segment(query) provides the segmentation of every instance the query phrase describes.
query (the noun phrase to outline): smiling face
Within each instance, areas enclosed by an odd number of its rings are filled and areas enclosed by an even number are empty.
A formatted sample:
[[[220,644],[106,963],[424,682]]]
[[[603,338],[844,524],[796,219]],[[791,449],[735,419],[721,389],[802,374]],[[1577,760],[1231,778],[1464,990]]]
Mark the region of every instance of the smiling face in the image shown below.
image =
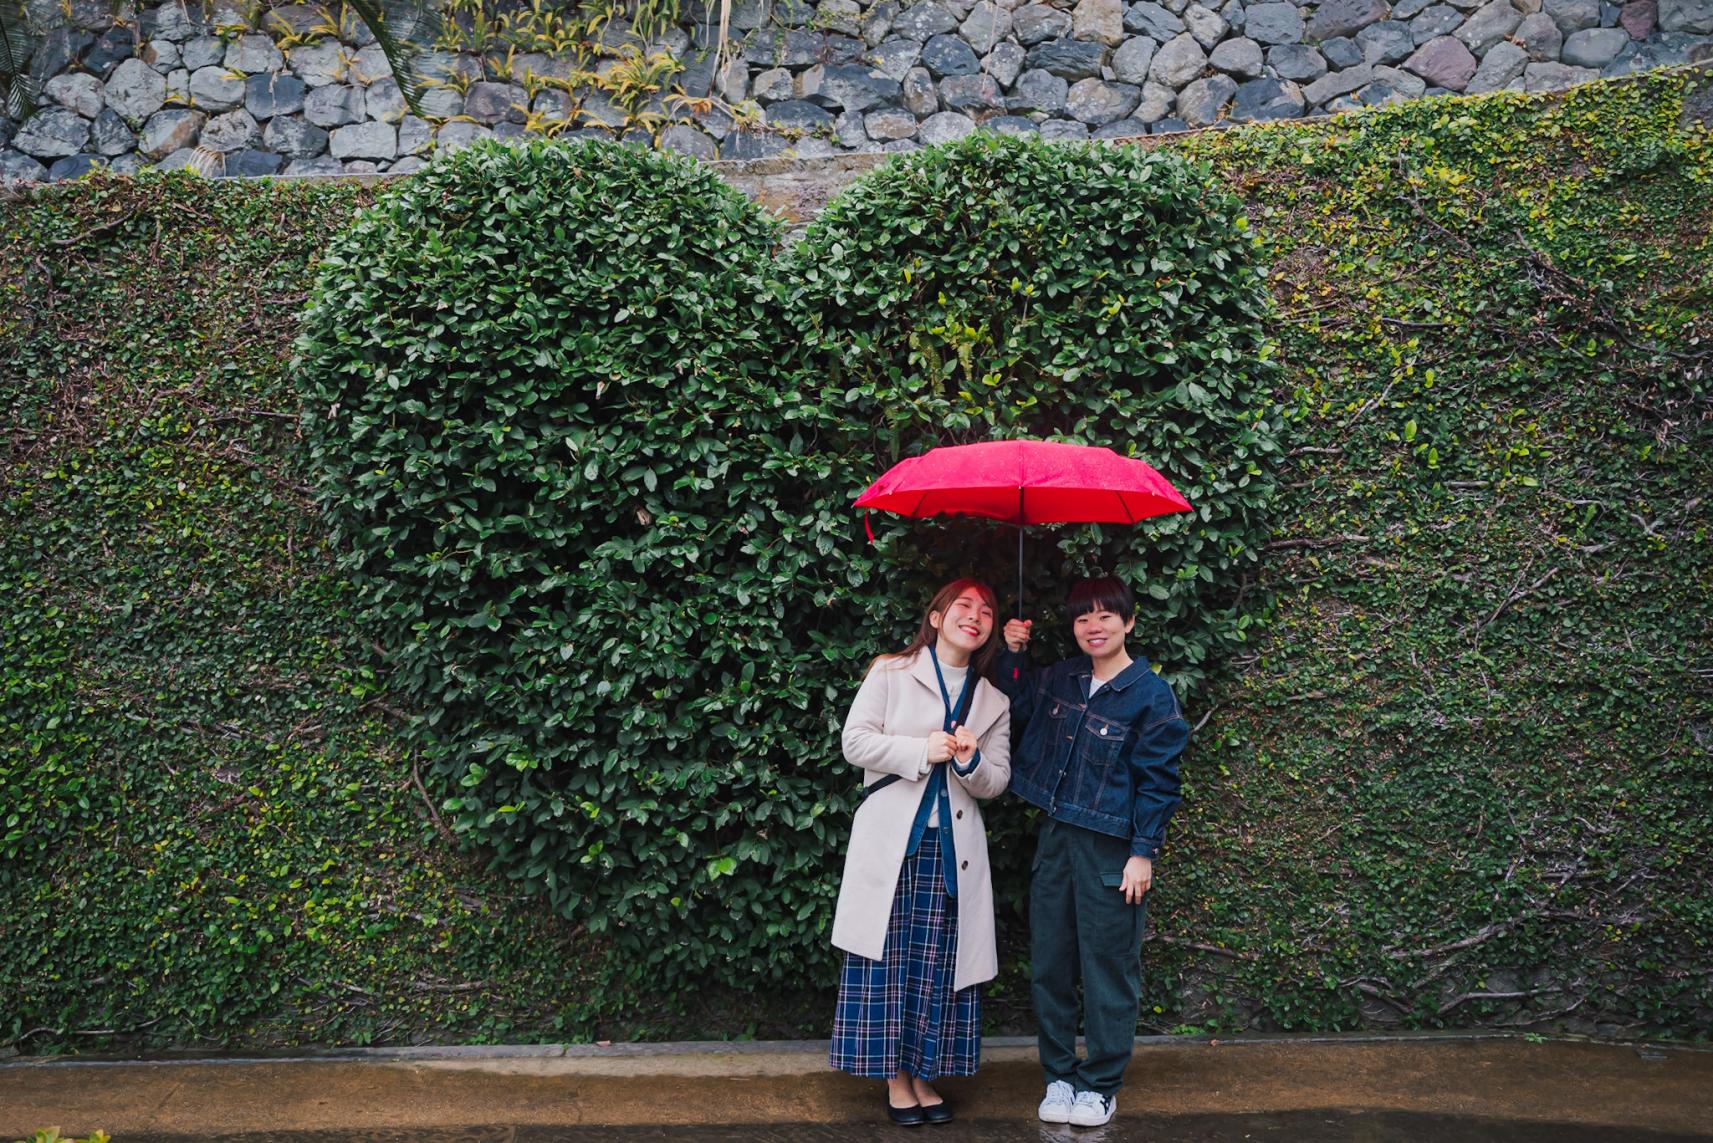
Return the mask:
[[[1125,653],[1125,639],[1135,625],[1134,615],[1127,620],[1116,612],[1098,608],[1078,616],[1073,621],[1073,631],[1080,649],[1091,657],[1097,665]]]
[[[974,588],[967,588],[952,601],[944,612],[930,612],[929,623],[938,633],[938,643],[942,652],[950,651],[953,665],[959,665],[988,642],[994,627],[994,609],[980,591]]]

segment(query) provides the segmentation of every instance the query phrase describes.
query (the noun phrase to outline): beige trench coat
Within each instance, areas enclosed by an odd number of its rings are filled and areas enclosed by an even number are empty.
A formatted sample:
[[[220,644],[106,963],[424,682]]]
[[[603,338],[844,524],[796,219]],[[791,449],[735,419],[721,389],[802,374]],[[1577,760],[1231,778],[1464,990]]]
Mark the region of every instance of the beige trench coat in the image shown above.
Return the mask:
[[[864,770],[865,786],[894,773],[902,778],[867,798],[856,811],[833,925],[833,946],[873,960],[883,956],[890,915],[910,832],[927,780],[922,771],[928,734],[943,727],[944,706],[932,662],[925,649],[909,660],[880,659],[865,678],[843,727],[842,744],[846,759]],[[954,989],[993,979],[997,972],[994,908],[984,823],[976,798],[992,798],[1003,792],[1009,782],[1010,702],[989,681],[979,680],[965,722],[978,739],[982,761],[968,777],[959,777],[948,762],[948,789],[957,858],[958,933]]]

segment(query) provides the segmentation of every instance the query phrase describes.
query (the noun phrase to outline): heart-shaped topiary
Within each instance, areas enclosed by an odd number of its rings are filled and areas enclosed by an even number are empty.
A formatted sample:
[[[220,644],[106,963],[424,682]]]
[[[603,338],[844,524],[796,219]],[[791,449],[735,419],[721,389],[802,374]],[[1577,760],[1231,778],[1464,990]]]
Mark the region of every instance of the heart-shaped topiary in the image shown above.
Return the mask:
[[[902,643],[935,579],[971,571],[1008,583],[1015,549],[984,524],[887,524],[879,548],[864,547],[849,502],[891,459],[946,441],[1057,434],[1138,450],[1189,494],[1198,514],[1145,531],[1065,530],[1032,544],[1028,571],[1038,592],[1093,563],[1147,580],[1141,646],[1186,682],[1242,631],[1234,599],[1260,542],[1276,444],[1262,321],[1267,301],[1234,200],[1178,159],[1125,150],[977,139],[901,159],[850,189],[777,264],[778,226],[692,161],[598,143],[474,147],[436,161],[382,196],[327,252],[299,345],[307,443],[369,618],[389,656],[432,776],[461,833],[490,848],[495,864],[612,943],[640,979],[789,984],[830,980],[826,932],[857,775],[837,757],[837,725],[869,659]]]

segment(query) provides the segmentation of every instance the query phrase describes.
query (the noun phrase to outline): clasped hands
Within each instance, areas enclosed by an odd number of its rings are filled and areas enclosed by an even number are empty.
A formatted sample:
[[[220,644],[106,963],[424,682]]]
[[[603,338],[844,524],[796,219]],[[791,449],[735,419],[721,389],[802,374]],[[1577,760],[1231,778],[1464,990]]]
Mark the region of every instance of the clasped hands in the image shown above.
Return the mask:
[[[968,766],[979,745],[975,735],[964,725],[954,724],[953,732],[935,731],[928,736],[927,759],[931,764],[940,764],[955,758],[958,766]]]

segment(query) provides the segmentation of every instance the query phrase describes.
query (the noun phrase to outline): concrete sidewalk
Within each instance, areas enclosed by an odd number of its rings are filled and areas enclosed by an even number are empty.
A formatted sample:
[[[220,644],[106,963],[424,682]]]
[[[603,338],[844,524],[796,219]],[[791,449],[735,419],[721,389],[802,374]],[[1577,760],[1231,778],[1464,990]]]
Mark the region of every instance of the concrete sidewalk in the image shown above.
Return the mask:
[[[15,1060],[0,1065],[0,1141],[52,1125],[79,1136],[100,1128],[122,1143],[129,1137],[205,1139],[250,1133],[416,1132],[423,1138],[449,1130],[565,1128],[879,1123],[879,1084],[827,1071],[825,1042],[424,1049],[336,1053],[294,1059],[129,1061]],[[1372,1113],[1488,1121],[1536,1129],[1559,1124],[1581,1137],[1635,1138],[1649,1132],[1713,1139],[1713,1050],[1507,1038],[1141,1040],[1120,1105],[1121,1119],[1180,1120],[1311,1112]],[[1030,1041],[990,1039],[979,1076],[940,1085],[963,1119],[1031,1124],[1041,1082]]]

